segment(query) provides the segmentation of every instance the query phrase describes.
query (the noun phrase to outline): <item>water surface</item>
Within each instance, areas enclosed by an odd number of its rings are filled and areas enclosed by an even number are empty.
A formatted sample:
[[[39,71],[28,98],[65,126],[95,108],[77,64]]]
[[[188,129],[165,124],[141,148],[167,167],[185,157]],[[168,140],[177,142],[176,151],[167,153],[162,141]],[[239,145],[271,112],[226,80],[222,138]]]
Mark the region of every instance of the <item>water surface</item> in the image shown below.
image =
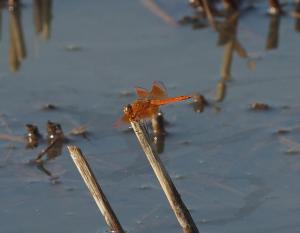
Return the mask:
[[[263,1],[257,1],[254,8],[241,16],[236,25],[236,36],[222,45],[218,45],[220,34],[208,27],[194,31],[191,25],[172,27],[150,11],[143,1],[75,1],[53,1],[46,15],[46,27],[37,32],[34,16],[34,4],[24,0],[20,18],[27,55],[20,63],[17,70],[9,60],[9,52],[12,42],[10,31],[12,16],[6,9],[2,9],[0,60],[0,133],[21,136],[25,134],[25,123],[37,124],[42,134],[46,135],[46,122],[50,120],[61,124],[65,132],[85,123],[91,133],[89,140],[78,137],[71,137],[71,142],[83,150],[124,228],[129,232],[181,232],[180,228],[134,135],[112,127],[113,123],[122,113],[122,107],[134,99],[133,86],[150,87],[153,80],[163,81],[171,96],[198,92],[204,95],[211,104],[203,113],[195,113],[189,104],[183,103],[163,107],[164,116],[170,122],[163,152],[161,158],[196,222],[201,232],[229,232],[233,233],[268,232],[296,232],[300,230],[298,215],[300,210],[299,187],[300,170],[299,155],[299,74],[299,31],[295,30],[295,19],[287,15],[275,20],[265,15],[267,4]],[[60,184],[54,184],[49,176],[34,166],[27,164],[47,145],[43,142],[37,149],[27,150],[24,144],[11,141],[0,141],[1,232],[11,233],[22,232],[87,232],[96,233],[105,231],[106,226],[66,150],[58,157],[45,163],[45,168],[59,178]],[[177,22],[183,17],[194,13],[185,2],[160,0],[156,3]],[[225,75],[220,73],[224,63],[224,54],[233,38],[246,50],[248,56],[242,57],[234,50],[230,72]],[[266,103],[271,107],[269,111],[251,111],[248,106],[254,102]],[[222,84],[227,87],[225,95],[216,102],[215,89]],[[42,111],[41,107],[52,103],[59,108],[54,111]],[[291,0],[284,8],[290,12],[295,10]],[[277,43],[267,42],[276,36],[276,26],[278,39]],[[288,134],[277,133],[281,129],[288,129]]]

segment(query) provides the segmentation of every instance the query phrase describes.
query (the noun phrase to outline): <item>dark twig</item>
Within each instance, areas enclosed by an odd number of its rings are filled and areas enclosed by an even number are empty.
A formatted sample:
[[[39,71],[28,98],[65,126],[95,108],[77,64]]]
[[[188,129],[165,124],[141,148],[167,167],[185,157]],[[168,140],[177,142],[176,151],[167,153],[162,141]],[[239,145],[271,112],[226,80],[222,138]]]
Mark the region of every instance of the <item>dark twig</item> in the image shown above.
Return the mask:
[[[56,138],[44,149],[38,154],[35,160],[35,161],[39,161],[48,151],[54,147],[57,142],[59,142],[59,140],[63,140],[62,139],[58,137]]]

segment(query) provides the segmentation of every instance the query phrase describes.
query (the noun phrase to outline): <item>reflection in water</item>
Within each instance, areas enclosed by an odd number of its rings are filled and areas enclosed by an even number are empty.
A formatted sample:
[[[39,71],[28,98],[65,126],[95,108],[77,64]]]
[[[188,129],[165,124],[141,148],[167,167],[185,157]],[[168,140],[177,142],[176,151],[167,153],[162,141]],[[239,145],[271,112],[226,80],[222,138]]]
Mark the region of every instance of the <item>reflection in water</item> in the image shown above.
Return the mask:
[[[59,178],[59,176],[56,176],[51,173],[45,166],[45,162],[41,160],[40,161],[36,161],[35,163],[36,167],[48,176],[50,177],[50,179],[53,184],[56,184],[60,183]]]
[[[48,160],[53,159],[62,154],[62,150],[64,141],[65,139],[63,131],[60,124],[49,121],[48,120],[47,125],[48,141],[48,145],[54,145],[48,150],[47,154]]]
[[[52,0],[34,0],[33,3],[33,13],[35,28],[36,33],[41,35],[44,39],[48,39],[50,38],[51,26],[52,15],[51,11],[52,7]]]
[[[236,38],[239,15],[236,11],[230,8],[228,11],[228,15],[224,21],[224,22],[220,24],[218,28],[219,38],[219,44],[224,46],[224,51],[223,62],[221,68],[220,74],[221,78],[216,87],[215,96],[215,100],[219,102],[223,101],[225,97],[226,93],[226,83],[231,77],[231,69],[233,57],[233,53],[235,49],[240,56],[245,57],[246,52],[245,51]]]
[[[277,49],[278,47],[279,30],[280,22],[280,15],[276,14],[278,15],[271,15],[270,18],[269,26],[269,30],[267,38],[266,47],[267,50]]]
[[[256,62],[254,57],[250,57],[245,49],[237,38],[238,18],[250,9],[254,9],[251,4],[245,7],[245,5],[241,6],[242,1],[233,1],[229,0],[217,1],[210,1],[208,6],[208,1],[198,0],[190,0],[189,3],[195,10],[195,16],[186,16],[179,21],[183,25],[191,24],[194,29],[207,27],[209,23],[213,29],[217,31],[219,36],[218,44],[224,46],[224,53],[220,73],[221,78],[217,84],[215,90],[215,101],[222,102],[226,96],[227,87],[227,83],[231,78],[231,69],[233,61],[234,52],[236,52],[239,57],[247,59],[247,65],[249,69],[254,70],[256,69]],[[278,0],[269,0],[268,2],[269,8],[268,9],[270,22],[266,41],[266,50],[278,49],[279,45],[280,18],[283,13],[282,8]],[[295,9],[293,14],[295,18],[295,30],[300,32],[300,1],[295,1]],[[224,22],[220,22],[220,18],[225,16]],[[223,10],[221,10],[220,4],[223,3]],[[213,16],[213,19],[208,18]]]
[[[9,61],[10,69],[13,71],[17,71],[19,68],[22,61],[26,56],[26,51],[24,39],[22,26],[21,23],[21,10],[19,2],[17,2],[16,6],[11,10],[9,11],[10,31],[10,36],[9,57]]]
[[[300,1],[295,1],[295,9],[294,13],[295,21],[295,27],[294,25],[295,31],[300,32]]]
[[[22,2],[19,0],[14,0],[16,1],[11,1],[6,4],[2,0],[0,3],[0,39],[2,32],[2,9],[7,8],[9,12],[9,27],[10,33],[8,58],[10,70],[13,72],[19,71],[22,62],[26,57],[27,53],[24,38],[24,33],[22,23],[22,18],[21,14],[22,8]],[[35,30],[38,35],[45,39],[49,39],[51,32],[52,8],[52,0],[33,0],[33,9]]]
[[[60,124],[49,121],[47,123],[47,131],[48,135],[47,138],[48,144],[46,148],[39,153],[35,160],[31,161],[31,162],[37,166],[37,168],[44,172],[46,175],[50,176],[52,181],[56,183],[57,183],[58,177],[53,176],[51,172],[45,168],[45,163],[50,160],[54,159],[62,154],[63,147],[65,140],[64,134],[60,125]],[[38,141],[33,141],[33,139],[37,140],[40,136],[41,137],[36,126],[34,125],[28,124],[27,123],[26,128],[28,132],[26,137],[28,141],[34,143],[38,143]],[[47,155],[47,159],[43,160],[44,155]],[[33,146],[29,147],[27,148],[33,148]],[[34,144],[35,147],[38,144]]]
[[[164,150],[165,138],[166,133],[164,125],[164,119],[163,114],[160,110],[151,120],[152,126],[152,133],[153,143],[156,148],[157,153],[163,153]]]
[[[224,100],[226,93],[226,81],[224,80],[220,80],[217,84],[215,92],[215,101],[220,102],[222,102]]]
[[[44,150],[39,153],[36,159],[29,161],[31,162],[29,163],[34,165],[40,170],[52,179],[50,180],[54,183],[58,183],[59,176],[54,176],[45,166],[46,162],[50,160],[54,159],[62,153],[63,143],[63,142],[58,139],[56,139],[47,146]],[[48,159],[44,160],[42,158],[46,153],[47,154],[47,158]]]
[[[255,69],[255,64],[254,60],[251,60],[247,52],[237,38],[237,31],[239,16],[243,13],[239,10],[239,6],[236,1],[226,0],[222,1],[224,10],[221,12],[218,7],[215,6],[219,1],[209,2],[206,8],[202,8],[205,6],[205,2],[199,1],[192,1],[190,2],[193,7],[197,9],[196,15],[191,17],[187,16],[180,20],[181,24],[192,24],[193,28],[202,28],[208,25],[205,19],[206,17],[210,25],[217,31],[219,36],[218,40],[218,44],[224,46],[224,51],[223,60],[220,72],[220,76],[221,78],[217,84],[215,90],[215,95],[214,99],[218,102],[222,102],[226,95],[227,86],[227,82],[231,79],[231,70],[233,59],[234,52],[236,52],[239,57],[248,59],[247,64],[250,69]],[[218,18],[218,20],[213,19],[209,19],[209,16],[225,16],[225,18],[221,23]],[[246,12],[249,7],[248,7],[242,12]],[[198,12],[200,8],[202,11]],[[207,12],[209,13],[203,13],[203,11]],[[202,27],[198,27],[199,24]]]

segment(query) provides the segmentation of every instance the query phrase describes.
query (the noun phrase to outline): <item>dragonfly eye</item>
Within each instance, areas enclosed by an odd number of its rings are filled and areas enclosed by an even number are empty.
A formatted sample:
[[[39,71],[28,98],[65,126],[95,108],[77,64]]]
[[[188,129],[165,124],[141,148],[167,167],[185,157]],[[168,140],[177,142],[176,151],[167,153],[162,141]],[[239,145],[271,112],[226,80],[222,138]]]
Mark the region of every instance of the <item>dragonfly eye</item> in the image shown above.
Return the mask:
[[[129,103],[128,105],[124,107],[123,112],[126,114],[130,114],[128,115],[132,114],[133,110],[132,111],[132,107]]]

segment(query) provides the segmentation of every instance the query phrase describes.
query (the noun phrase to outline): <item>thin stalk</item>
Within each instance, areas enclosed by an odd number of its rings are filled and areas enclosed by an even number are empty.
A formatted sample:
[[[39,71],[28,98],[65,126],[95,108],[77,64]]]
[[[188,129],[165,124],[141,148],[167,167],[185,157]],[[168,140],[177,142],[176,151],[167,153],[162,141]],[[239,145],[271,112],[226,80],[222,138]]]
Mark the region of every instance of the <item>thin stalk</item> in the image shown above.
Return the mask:
[[[278,15],[272,15],[271,17],[270,15],[269,29],[266,44],[266,49],[268,50],[277,49],[279,45],[279,36],[280,20],[280,16]]]
[[[95,201],[105,220],[111,231],[115,233],[125,233],[123,229],[111,207],[103,192],[92,171],[89,165],[81,151],[78,147],[69,145],[68,148],[70,154],[73,160],[83,179]]]
[[[33,16],[35,28],[35,31],[38,35],[42,30],[42,21],[41,8],[42,2],[39,0],[34,0],[33,3]]]
[[[282,13],[283,12],[280,4],[278,0],[268,0],[269,8],[269,14],[274,15],[278,15]]]
[[[204,9],[209,23],[212,28],[216,31],[217,31],[217,29],[215,21],[213,15],[209,6],[208,0],[203,0]]]
[[[167,24],[170,26],[175,27],[179,26],[175,19],[171,16],[165,11],[153,0],[143,0],[142,2],[151,12],[152,13],[157,16],[161,19]]]
[[[139,122],[131,121],[131,125],[150,164],[164,192],[168,200],[171,207],[175,214],[178,221],[182,228],[184,233],[197,233],[199,232],[196,225],[193,220],[187,208],[181,198],[169,175],[166,170],[159,157],[151,144],[151,140],[143,124]]]

